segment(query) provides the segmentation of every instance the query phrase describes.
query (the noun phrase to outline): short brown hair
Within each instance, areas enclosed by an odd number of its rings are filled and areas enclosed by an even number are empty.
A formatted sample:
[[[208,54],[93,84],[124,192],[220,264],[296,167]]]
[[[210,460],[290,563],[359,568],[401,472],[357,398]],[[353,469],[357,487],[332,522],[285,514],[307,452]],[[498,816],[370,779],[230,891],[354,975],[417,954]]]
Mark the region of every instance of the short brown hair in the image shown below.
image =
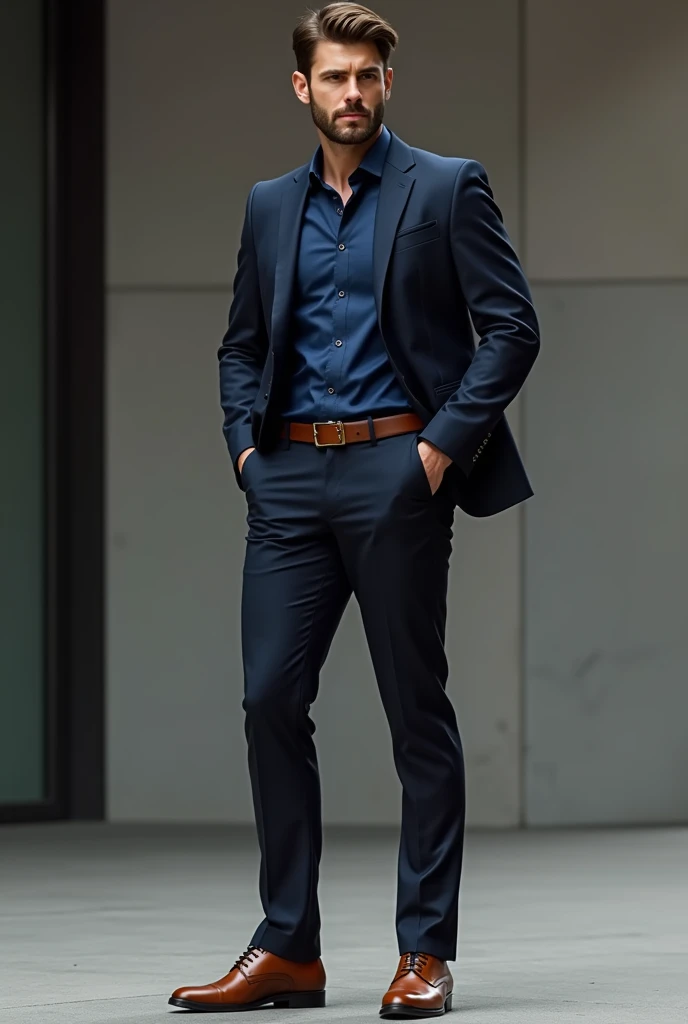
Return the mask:
[[[356,3],[344,2],[333,2],[319,10],[308,9],[299,20],[293,34],[293,48],[296,58],[297,70],[304,75],[309,83],[315,50],[318,41],[329,41],[342,43],[368,41],[376,43],[386,73],[391,51],[398,45],[398,34],[387,21],[368,8]]]

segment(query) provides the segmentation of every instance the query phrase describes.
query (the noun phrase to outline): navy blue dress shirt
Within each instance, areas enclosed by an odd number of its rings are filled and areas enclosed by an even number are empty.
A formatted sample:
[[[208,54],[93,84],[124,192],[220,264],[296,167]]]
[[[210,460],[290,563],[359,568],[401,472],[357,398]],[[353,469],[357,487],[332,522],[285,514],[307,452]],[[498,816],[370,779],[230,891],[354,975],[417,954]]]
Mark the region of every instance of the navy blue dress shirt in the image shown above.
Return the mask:
[[[383,125],[382,132],[348,180],[353,193],[345,205],[337,191],[322,180],[322,146],[316,149],[309,170],[310,184],[303,217],[290,329],[293,367],[282,416],[295,421],[349,420],[410,410],[411,406],[391,367],[379,330],[372,284],[373,232],[382,172],[391,136]]]

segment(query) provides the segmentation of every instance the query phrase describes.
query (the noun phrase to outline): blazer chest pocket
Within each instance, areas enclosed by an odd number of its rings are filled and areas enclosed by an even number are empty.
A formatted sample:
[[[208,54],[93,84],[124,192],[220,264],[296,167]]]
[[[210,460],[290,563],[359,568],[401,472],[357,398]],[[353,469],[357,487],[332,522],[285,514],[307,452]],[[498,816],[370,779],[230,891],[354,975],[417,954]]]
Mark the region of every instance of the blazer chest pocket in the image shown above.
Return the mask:
[[[394,243],[392,251],[396,253],[404,249],[438,238],[440,235],[440,229],[436,219],[419,223],[403,229],[397,233]]]

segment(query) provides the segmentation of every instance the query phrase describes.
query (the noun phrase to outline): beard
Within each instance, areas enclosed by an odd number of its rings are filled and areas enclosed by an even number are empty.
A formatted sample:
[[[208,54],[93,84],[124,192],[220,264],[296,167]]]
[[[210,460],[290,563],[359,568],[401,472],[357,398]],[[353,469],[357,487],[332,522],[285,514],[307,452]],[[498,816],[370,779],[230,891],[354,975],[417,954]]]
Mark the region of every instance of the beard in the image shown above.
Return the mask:
[[[376,105],[372,111],[361,108],[349,111],[343,110],[339,111],[337,115],[348,112],[363,113],[362,123],[340,120],[338,116],[333,117],[323,108],[319,106],[311,98],[310,107],[313,121],[317,128],[332,142],[347,145],[351,145],[364,143],[374,136],[383,122],[385,105],[383,101]]]

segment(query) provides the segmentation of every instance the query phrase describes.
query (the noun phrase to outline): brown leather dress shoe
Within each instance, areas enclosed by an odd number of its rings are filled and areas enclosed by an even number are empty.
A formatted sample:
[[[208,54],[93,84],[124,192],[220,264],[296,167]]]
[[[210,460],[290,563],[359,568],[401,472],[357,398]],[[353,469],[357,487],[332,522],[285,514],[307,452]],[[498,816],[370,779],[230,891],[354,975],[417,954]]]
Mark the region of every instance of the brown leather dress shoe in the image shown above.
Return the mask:
[[[389,989],[383,998],[380,1016],[395,1019],[439,1016],[452,1008],[453,979],[446,962],[431,955],[419,952],[409,952],[401,956],[397,972]]]
[[[209,985],[195,988],[183,987],[175,990],[169,1000],[170,1004],[187,1009],[205,1011],[241,1011],[272,1004],[276,1007],[288,1008],[322,1007],[326,1006],[325,991],[326,975],[321,959],[305,963],[284,959],[260,947],[250,946],[222,979]]]

